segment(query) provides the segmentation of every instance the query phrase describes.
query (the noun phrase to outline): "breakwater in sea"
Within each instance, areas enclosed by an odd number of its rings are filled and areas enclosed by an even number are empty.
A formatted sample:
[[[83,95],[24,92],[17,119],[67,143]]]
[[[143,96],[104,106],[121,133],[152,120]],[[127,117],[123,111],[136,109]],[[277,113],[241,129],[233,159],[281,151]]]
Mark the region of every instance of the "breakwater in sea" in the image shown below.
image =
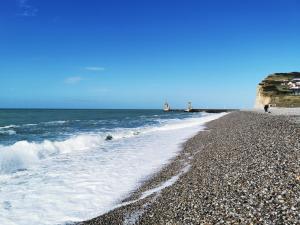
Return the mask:
[[[219,108],[214,109],[210,109],[206,108],[202,109],[198,108],[199,109],[191,109],[188,111],[185,109],[171,109],[167,112],[188,112],[193,113],[198,112],[213,113],[217,113],[230,112],[239,111],[239,109],[217,109]]]

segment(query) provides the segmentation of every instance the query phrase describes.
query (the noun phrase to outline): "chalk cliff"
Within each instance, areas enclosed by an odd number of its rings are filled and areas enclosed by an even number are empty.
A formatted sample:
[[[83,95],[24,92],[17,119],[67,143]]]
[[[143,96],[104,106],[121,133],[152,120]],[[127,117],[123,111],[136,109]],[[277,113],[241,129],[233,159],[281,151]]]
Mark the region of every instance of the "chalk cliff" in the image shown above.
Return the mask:
[[[261,108],[267,104],[271,104],[277,107],[300,107],[300,95],[299,90],[295,89],[291,89],[289,85],[293,82],[295,83],[295,79],[300,79],[300,72],[293,72],[291,73],[278,73],[272,74],[266,77],[257,87],[257,92],[255,104],[255,108]]]

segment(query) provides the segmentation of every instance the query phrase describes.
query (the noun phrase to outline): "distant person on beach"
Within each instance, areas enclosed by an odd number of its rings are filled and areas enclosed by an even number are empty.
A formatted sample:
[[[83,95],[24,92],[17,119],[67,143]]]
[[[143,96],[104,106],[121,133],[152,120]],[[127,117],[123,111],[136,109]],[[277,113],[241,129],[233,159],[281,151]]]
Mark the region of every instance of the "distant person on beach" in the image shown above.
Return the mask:
[[[266,104],[264,107],[264,111],[267,112],[268,112],[269,106],[269,104]]]

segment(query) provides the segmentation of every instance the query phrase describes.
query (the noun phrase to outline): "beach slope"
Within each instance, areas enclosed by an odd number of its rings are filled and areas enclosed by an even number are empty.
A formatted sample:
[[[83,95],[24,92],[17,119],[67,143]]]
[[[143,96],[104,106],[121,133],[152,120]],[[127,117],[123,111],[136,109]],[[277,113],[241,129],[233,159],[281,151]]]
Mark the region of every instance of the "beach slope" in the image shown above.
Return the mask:
[[[109,224],[214,224],[220,223],[241,224],[300,224],[300,218],[300,131],[299,124],[288,117],[252,112],[234,112],[207,124],[207,130],[201,132],[186,142],[180,155],[160,172],[156,174],[129,198],[124,200],[117,208],[103,215],[88,221],[78,223],[82,225]]]

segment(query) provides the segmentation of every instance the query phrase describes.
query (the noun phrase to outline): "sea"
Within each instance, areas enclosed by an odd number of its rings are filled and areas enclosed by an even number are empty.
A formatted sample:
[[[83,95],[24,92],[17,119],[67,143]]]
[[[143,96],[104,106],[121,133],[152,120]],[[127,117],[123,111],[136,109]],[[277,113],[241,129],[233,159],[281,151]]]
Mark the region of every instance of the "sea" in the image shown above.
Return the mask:
[[[153,174],[158,171],[180,152],[183,142],[205,128],[205,123],[218,118],[225,114],[192,113],[178,112],[164,112],[160,110],[95,110],[1,109],[0,114],[0,225],[56,225],[91,219],[112,209]]]

